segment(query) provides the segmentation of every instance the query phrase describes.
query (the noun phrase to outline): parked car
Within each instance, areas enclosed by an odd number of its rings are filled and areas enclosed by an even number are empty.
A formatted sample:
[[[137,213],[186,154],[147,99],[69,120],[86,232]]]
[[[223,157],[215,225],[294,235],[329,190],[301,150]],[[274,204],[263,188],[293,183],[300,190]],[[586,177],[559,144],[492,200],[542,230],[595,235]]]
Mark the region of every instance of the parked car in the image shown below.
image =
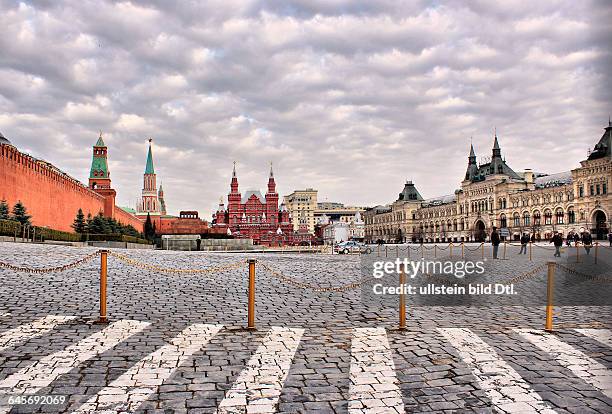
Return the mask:
[[[334,251],[339,254],[361,253],[370,254],[372,251],[370,247],[362,243],[355,241],[346,241],[338,244],[334,246]]]

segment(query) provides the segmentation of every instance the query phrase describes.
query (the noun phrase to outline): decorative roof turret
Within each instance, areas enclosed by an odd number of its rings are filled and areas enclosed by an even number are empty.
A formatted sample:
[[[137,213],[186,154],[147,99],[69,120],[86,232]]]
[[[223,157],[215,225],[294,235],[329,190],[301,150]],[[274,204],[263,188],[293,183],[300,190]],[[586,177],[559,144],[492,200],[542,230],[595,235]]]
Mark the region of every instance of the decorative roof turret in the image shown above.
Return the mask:
[[[401,193],[399,192],[398,201],[422,201],[423,198],[418,191],[412,181],[407,180]]]
[[[233,164],[232,178],[230,188],[231,186],[231,193],[238,193],[238,181],[236,173],[236,161],[234,161]]]
[[[476,179],[478,175],[478,169],[475,152],[474,149],[473,145],[471,142],[470,149],[470,153],[468,159],[468,166],[466,172],[465,179],[468,180],[472,181]]]
[[[275,181],[274,177],[273,170],[272,162],[270,162],[270,169],[268,185],[268,194],[275,194],[276,192],[275,186]]]
[[[592,160],[612,156],[612,121],[609,117],[609,122],[608,127],[606,127],[604,133],[592,151],[589,153],[588,160]]]

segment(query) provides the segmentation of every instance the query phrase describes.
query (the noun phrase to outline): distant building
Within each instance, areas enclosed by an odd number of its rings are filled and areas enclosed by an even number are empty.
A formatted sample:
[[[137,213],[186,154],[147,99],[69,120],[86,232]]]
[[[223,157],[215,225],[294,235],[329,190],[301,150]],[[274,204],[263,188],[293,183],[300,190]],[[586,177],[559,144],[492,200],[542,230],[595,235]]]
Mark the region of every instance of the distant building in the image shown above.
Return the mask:
[[[306,231],[314,235],[316,221],[315,220],[315,211],[317,208],[317,190],[310,188],[303,190],[296,190],[292,193],[284,197],[284,203],[290,214],[294,231]]]
[[[289,212],[283,203],[279,206],[279,196],[276,190],[276,185],[272,165],[270,169],[267,191],[264,197],[258,190],[251,190],[242,195],[239,191],[235,165],[234,165],[228,198],[227,210],[221,200],[215,216],[214,228],[219,229],[236,238],[251,238],[255,244],[274,246],[308,243],[312,240],[312,236],[306,232],[298,232],[294,231]]]
[[[369,210],[364,214],[366,230],[365,237],[367,241],[422,241],[444,242],[457,241],[482,241],[488,238],[494,225],[511,239],[518,239],[522,233],[534,235],[536,239],[549,239],[555,230],[561,232],[564,237],[572,233],[590,232],[594,238],[604,239],[612,226],[612,198],[610,194],[612,171],[612,121],[604,133],[586,159],[580,162],[580,167],[556,174],[535,173],[530,170],[518,173],[511,169],[502,156],[498,138],[495,134],[490,161],[478,165],[473,145],[470,149],[467,169],[460,188],[452,194],[424,200],[411,182],[407,183],[397,200],[386,206],[378,206]]]
[[[329,221],[336,222],[344,222],[349,223],[354,220],[355,213],[363,214],[367,208],[352,206],[346,206],[342,203],[336,202],[319,202],[314,212],[315,223],[319,222],[325,215]]]
[[[365,233],[365,226],[360,213],[357,212],[351,221],[338,221],[332,222],[325,216],[322,217],[320,223],[322,231],[323,243],[329,245],[351,240],[363,241]]]

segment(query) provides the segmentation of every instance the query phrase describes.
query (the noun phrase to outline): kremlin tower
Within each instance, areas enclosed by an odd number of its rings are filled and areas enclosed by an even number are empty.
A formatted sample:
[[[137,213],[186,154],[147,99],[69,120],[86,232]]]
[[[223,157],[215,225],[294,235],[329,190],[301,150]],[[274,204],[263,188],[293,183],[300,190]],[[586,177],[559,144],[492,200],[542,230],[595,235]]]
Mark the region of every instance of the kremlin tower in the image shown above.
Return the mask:
[[[156,176],[154,168],[152,153],[152,139],[149,139],[149,146],[145,170],[143,180],[142,196],[138,206],[137,213],[140,216],[146,215],[157,216],[161,214],[161,204],[158,197],[158,192],[156,184]],[[163,197],[163,189],[161,193]]]
[[[108,168],[107,153],[107,147],[100,132],[99,138],[93,147],[93,154],[92,161],[88,183],[90,189],[104,197],[104,216],[114,218],[115,216],[115,203],[116,191],[111,188],[110,172]]]

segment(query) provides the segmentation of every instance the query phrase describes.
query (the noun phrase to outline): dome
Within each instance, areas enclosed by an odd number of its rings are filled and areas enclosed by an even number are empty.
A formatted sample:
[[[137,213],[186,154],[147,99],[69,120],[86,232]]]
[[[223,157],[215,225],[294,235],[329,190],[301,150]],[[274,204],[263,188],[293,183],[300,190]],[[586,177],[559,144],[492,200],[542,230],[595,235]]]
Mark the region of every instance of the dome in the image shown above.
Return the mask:
[[[6,139],[0,131],[0,144],[3,144],[12,145],[10,141],[7,138]]]

